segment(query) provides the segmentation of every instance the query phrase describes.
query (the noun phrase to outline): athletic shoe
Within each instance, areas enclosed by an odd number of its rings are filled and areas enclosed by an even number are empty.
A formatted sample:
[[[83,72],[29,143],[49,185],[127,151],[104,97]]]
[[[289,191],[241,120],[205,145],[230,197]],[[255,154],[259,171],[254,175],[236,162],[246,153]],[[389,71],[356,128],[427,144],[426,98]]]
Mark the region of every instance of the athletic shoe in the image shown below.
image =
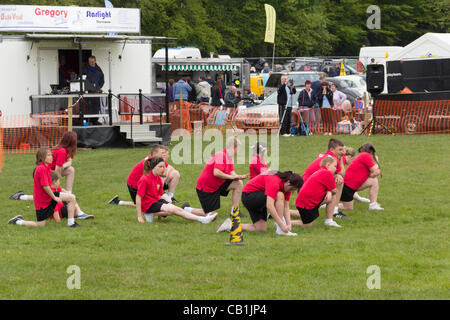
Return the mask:
[[[208,224],[215,220],[216,216],[217,218],[217,213],[213,213],[215,214],[209,214],[203,217],[200,217],[200,220],[199,220],[201,223]],[[231,229],[231,226],[230,227]]]
[[[89,215],[84,213],[82,214],[80,214],[75,218],[80,219],[94,219],[94,216],[93,215]]]
[[[232,222],[231,219],[227,218],[218,228],[216,231],[218,233],[225,231],[230,231],[232,226]]]
[[[19,216],[16,216],[8,221],[8,224],[17,224],[15,223],[19,220],[23,220],[23,217],[21,215],[17,215]]]
[[[118,205],[120,201],[119,197],[118,196],[117,194],[116,196],[111,199],[108,203],[109,204],[114,205]]]
[[[285,137],[289,137],[291,135],[289,134],[284,134],[281,136]]]
[[[348,216],[344,214],[340,211],[337,212],[339,213],[335,213],[334,212],[333,217],[338,218],[348,218]]]
[[[154,220],[154,215],[155,214],[151,213],[150,214],[144,213],[144,216],[147,222],[152,223]]]
[[[172,204],[173,203],[177,203],[180,201],[177,201],[173,196],[171,199]]]
[[[366,198],[362,197],[360,197],[360,196],[356,198],[357,201],[365,203],[370,203],[370,200]]]
[[[332,220],[328,222],[326,221],[325,220],[325,225],[328,226],[336,227],[341,228],[341,226],[337,224],[334,220]]]
[[[191,207],[190,203],[188,202],[183,203],[180,207],[180,208],[185,209],[187,207]]]
[[[289,236],[297,236],[297,233],[287,232],[288,233],[283,232],[280,228],[279,230],[276,230],[276,234],[280,235]]]
[[[75,222],[71,225],[67,227],[71,227],[70,228],[80,227],[80,225],[76,222]]]
[[[385,209],[381,207],[379,203],[375,202],[374,203],[370,203],[369,208],[369,210],[383,210]]]
[[[20,196],[25,195],[24,191],[19,191],[17,192],[11,196],[10,197],[11,200],[20,200]]]

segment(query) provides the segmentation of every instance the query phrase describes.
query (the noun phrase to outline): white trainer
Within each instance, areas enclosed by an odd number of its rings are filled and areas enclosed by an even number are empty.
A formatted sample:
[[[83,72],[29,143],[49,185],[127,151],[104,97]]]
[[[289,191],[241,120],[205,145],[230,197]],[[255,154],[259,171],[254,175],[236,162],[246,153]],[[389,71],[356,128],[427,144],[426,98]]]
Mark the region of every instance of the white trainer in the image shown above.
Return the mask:
[[[369,210],[384,210],[384,208],[382,208],[378,202],[372,202],[374,203],[370,203],[369,206]]]
[[[226,231],[230,231],[232,226],[232,222],[230,218],[227,218],[218,228],[216,231],[218,233]]]
[[[336,227],[340,228],[343,226],[341,226],[334,221],[335,220],[331,220],[329,221],[325,221],[325,225],[328,226]]]
[[[297,236],[297,233],[287,232],[288,233],[283,232],[280,228],[279,230],[276,230],[276,234],[280,235],[289,236]]]
[[[367,198],[363,198],[365,197],[358,196],[356,199],[357,201],[365,203],[370,203],[370,200]]]
[[[144,216],[147,222],[152,223],[154,220],[154,214],[152,213],[149,214],[145,213]]]
[[[215,220],[216,216],[217,218],[217,213],[213,213],[215,214],[209,214],[205,216],[200,218],[199,221],[204,224],[208,224]],[[230,221],[231,223],[231,220]],[[230,227],[231,229],[231,226]]]

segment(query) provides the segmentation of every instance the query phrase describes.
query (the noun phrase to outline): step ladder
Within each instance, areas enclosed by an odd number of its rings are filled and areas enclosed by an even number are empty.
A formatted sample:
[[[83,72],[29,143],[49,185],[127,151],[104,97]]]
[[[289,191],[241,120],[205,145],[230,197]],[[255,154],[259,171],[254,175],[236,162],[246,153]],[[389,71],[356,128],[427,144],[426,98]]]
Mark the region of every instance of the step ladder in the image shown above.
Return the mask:
[[[132,129],[130,124],[122,124],[118,127],[120,127],[120,133],[126,133],[126,139],[131,140],[133,144],[136,143],[150,143],[154,142],[155,143],[162,142],[162,137],[156,137],[156,132],[149,129],[149,124],[133,124]],[[132,136],[130,135],[132,131]]]

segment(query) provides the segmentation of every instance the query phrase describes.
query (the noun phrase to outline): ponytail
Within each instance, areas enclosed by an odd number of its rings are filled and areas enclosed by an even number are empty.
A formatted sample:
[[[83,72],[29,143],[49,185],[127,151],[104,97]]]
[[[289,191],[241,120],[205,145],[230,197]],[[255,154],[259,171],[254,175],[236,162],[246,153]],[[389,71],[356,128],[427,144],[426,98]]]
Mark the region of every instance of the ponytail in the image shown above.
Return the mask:
[[[274,174],[277,176],[284,182],[289,182],[289,184],[297,189],[300,189],[302,186],[304,182],[302,177],[299,175],[291,171],[287,171],[283,172],[278,171]]]
[[[359,153],[364,152],[370,153],[371,154],[374,161],[378,166],[380,170],[380,178],[382,178],[381,167],[377,159],[376,152],[374,145],[370,143],[365,143],[365,144],[361,146],[358,150]]]

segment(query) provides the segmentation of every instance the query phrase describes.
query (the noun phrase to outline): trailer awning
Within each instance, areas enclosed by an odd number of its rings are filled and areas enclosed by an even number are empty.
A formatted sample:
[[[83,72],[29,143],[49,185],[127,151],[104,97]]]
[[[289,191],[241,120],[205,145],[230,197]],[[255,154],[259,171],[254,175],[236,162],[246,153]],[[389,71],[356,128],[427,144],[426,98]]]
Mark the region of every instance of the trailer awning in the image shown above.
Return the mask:
[[[229,64],[170,64],[168,70],[169,71],[232,71],[237,69],[237,65]],[[161,64],[162,70],[164,71],[166,70],[166,66],[165,64]]]

